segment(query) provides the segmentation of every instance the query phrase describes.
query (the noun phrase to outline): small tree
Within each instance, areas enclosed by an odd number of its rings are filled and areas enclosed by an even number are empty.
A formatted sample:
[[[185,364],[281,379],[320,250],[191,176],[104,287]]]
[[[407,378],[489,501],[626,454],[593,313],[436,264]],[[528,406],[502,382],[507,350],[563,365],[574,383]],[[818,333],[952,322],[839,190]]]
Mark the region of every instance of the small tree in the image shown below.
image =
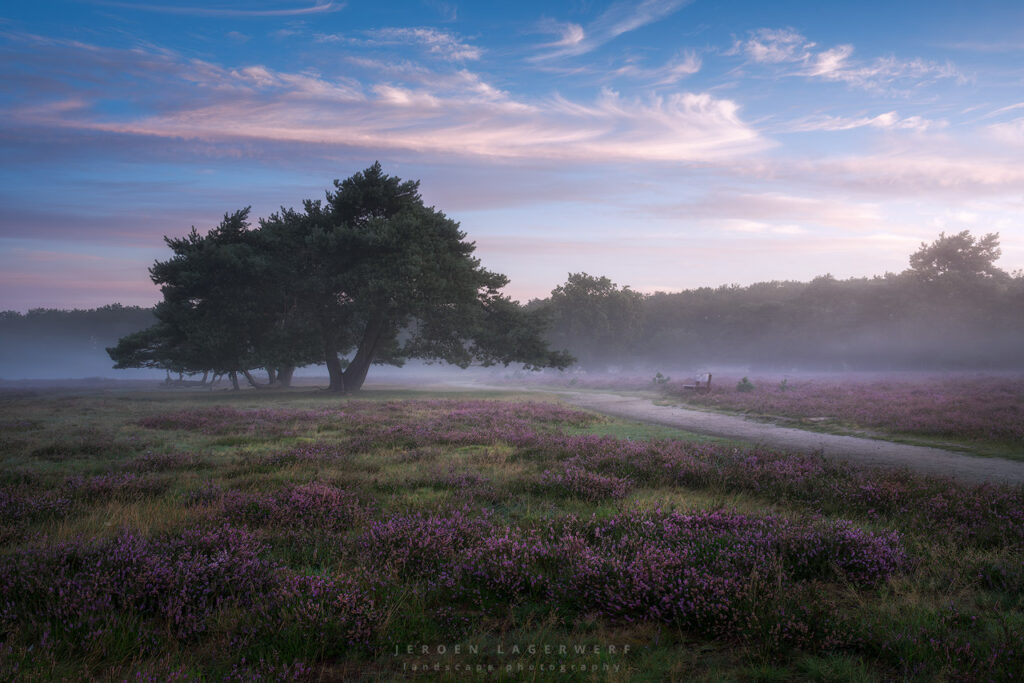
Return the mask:
[[[951,276],[967,279],[986,278],[1004,278],[1008,275],[994,265],[1001,255],[998,232],[987,234],[980,238],[975,238],[967,229],[959,233],[947,236],[944,232],[931,244],[922,243],[920,248],[910,256],[910,264],[912,272],[925,281],[932,281]]]

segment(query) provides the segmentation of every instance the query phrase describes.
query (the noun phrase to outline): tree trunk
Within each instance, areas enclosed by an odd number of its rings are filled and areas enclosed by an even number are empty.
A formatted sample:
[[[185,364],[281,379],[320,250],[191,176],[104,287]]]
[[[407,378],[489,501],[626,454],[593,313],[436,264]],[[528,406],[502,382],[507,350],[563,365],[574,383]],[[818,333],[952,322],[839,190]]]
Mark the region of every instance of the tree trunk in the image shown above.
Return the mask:
[[[346,387],[344,372],[336,352],[331,351],[326,354],[326,363],[330,378],[330,383],[328,390],[334,392],[344,392]]]
[[[209,371],[207,370],[208,371],[204,371],[203,377],[201,383],[202,386],[205,386],[207,382],[207,379],[209,375]]]
[[[258,389],[262,386],[258,384],[252,375],[247,369],[246,369],[241,371],[249,383],[252,387]]]
[[[364,383],[368,370],[374,359],[380,338],[385,326],[384,318],[373,318],[368,324],[361,342],[354,358],[344,372],[345,390],[351,392],[358,391]]]
[[[295,368],[294,366],[280,366],[277,371],[277,381],[280,386],[289,387],[291,386],[292,378]]]
[[[233,389],[235,391],[239,391],[240,388],[236,371],[230,371],[229,376],[232,383]]]

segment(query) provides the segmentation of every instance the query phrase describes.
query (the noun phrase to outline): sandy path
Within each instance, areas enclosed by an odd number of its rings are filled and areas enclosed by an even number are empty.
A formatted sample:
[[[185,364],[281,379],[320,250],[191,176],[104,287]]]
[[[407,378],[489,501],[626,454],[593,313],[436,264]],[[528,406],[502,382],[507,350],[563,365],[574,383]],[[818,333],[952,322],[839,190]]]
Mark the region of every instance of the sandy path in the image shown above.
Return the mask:
[[[964,481],[1010,484],[1024,484],[1024,462],[966,455],[935,448],[908,445],[873,439],[819,433],[747,420],[741,417],[653,404],[649,398],[597,392],[552,392],[569,402],[580,407],[613,416],[679,428],[701,434],[738,439],[777,449],[801,452],[820,451],[824,456],[872,466],[905,467],[925,474],[951,476]]]

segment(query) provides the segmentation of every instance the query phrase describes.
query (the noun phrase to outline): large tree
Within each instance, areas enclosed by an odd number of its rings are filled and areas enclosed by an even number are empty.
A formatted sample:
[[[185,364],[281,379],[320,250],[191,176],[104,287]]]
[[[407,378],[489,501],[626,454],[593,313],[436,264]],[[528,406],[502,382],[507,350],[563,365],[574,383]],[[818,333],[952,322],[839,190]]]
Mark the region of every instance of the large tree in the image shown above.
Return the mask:
[[[412,357],[446,361],[464,367],[475,360],[484,364],[520,362],[529,367],[565,366],[572,360],[567,354],[549,351],[541,341],[541,319],[499,294],[508,278],[484,269],[472,255],[476,245],[467,241],[458,224],[436,209],[424,205],[416,181],[405,181],[384,173],[379,163],[345,180],[336,182],[324,201],[305,201],[301,212],[287,208],[260,223],[267,240],[288,248],[284,259],[291,262],[289,283],[303,303],[308,330],[317,337],[334,391],[354,391],[361,387],[373,363],[401,364]]]
[[[386,175],[379,163],[343,181],[336,181],[324,200],[306,200],[301,210],[283,208],[249,230],[247,209],[225,217],[225,222],[203,237],[194,230],[187,238],[166,240],[176,255],[169,261],[155,264],[150,274],[162,288],[165,300],[157,308],[157,318],[167,326],[132,340],[119,362],[149,361],[161,354],[160,337],[179,346],[184,338],[213,370],[244,373],[251,368],[326,363],[332,391],[358,391],[373,363],[403,364],[410,357],[440,360],[458,365],[521,362],[527,367],[564,367],[573,361],[566,353],[550,351],[542,341],[544,314],[527,311],[500,293],[508,278],[482,268],[458,224],[433,207],[424,206],[417,183]]]

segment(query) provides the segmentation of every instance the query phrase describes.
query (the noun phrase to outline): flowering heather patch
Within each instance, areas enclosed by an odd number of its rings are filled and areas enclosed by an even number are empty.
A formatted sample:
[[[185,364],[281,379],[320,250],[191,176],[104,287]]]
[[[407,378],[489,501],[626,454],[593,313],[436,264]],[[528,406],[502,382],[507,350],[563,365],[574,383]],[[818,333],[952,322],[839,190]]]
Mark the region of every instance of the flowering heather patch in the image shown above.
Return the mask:
[[[164,492],[169,484],[167,479],[148,476],[140,476],[133,473],[116,472],[88,477],[79,476],[67,478],[63,487],[67,495],[84,500],[110,499],[115,500],[132,500],[155,496]]]
[[[256,455],[246,452],[239,453],[240,464],[248,464],[255,468],[262,468],[273,469],[300,463],[335,463],[343,461],[351,457],[351,452],[347,447],[341,444],[326,442],[314,442],[266,454]]]
[[[381,447],[410,449],[425,445],[469,445],[474,444],[513,443],[554,428],[586,426],[602,419],[595,415],[546,403],[515,403],[476,400],[478,401],[410,401],[407,408],[409,412],[403,415],[397,412],[401,406],[384,403],[375,419],[368,419],[373,413],[363,413],[348,431],[351,435],[349,443],[354,450],[370,450]]]
[[[49,517],[56,518],[65,517],[86,503],[109,500],[130,501],[161,495],[169,486],[168,480],[121,472],[114,472],[90,477],[76,476],[66,478],[60,486],[46,489],[39,483],[0,487],[0,524],[6,524],[37,520]]]
[[[150,429],[163,430],[179,430],[192,431],[210,435],[239,434],[282,435],[291,434],[296,426],[312,424],[330,415],[331,411],[301,411],[274,409],[241,410],[229,407],[217,406],[201,409],[194,409],[145,417],[138,421],[139,425]]]
[[[125,454],[133,450],[130,445],[118,439],[112,434],[104,430],[93,427],[85,427],[57,433],[51,436],[53,440],[49,443],[33,448],[30,454],[33,458],[39,458],[58,462],[70,458],[108,457]]]
[[[0,566],[0,597],[4,606],[2,617],[3,629],[27,629],[43,637],[47,634],[71,650],[102,648],[106,638],[116,637],[119,624],[154,619],[181,639],[188,640],[206,631],[210,617],[224,605],[251,606],[273,586],[273,568],[259,557],[261,546],[245,532],[227,526],[210,530],[188,530],[179,535],[152,540],[126,533],[110,541],[62,543],[18,551]]]
[[[786,455],[756,449],[721,460],[717,469],[725,489],[744,490],[806,506],[814,511],[843,511],[874,518],[886,516],[905,528],[954,539],[959,543],[981,547],[1024,546],[1024,487],[1002,487],[989,484],[971,486],[958,484],[950,480],[917,476],[897,470],[862,469],[812,456]]]
[[[281,458],[290,458],[298,462],[331,462],[346,459],[351,455],[348,449],[340,444],[325,442],[315,442],[293,447],[281,453]]]
[[[557,471],[546,470],[541,474],[540,481],[541,489],[562,495],[592,501],[624,498],[632,487],[632,481],[619,477],[602,475],[587,470],[576,461],[570,459]]]
[[[490,479],[475,472],[457,469],[453,464],[445,468],[438,466],[424,468],[421,473],[407,478],[401,482],[402,486],[408,488],[414,488],[422,486],[429,487],[439,490],[455,492],[459,497],[476,498],[492,498],[496,492],[495,487]]]
[[[479,517],[472,515],[470,509],[460,509],[448,515],[429,515],[421,513],[408,516],[394,516],[382,521],[372,522],[356,543],[368,562],[372,562],[383,570],[404,577],[431,577],[433,581],[443,585],[453,585],[458,577],[445,569],[461,552],[477,545],[494,527],[486,513]]]
[[[736,392],[724,384],[714,387],[708,394],[676,393],[690,403],[723,409],[794,418],[826,417],[863,427],[879,429],[895,433],[984,440],[1017,444],[1024,443],[1024,382],[1019,378],[947,378],[912,381],[908,380],[852,381],[788,381],[784,388],[775,383],[758,381],[756,390],[746,393]]]
[[[381,617],[372,595],[350,576],[312,576],[282,571],[276,591],[274,603],[276,618],[267,621],[263,626],[276,628],[283,623],[296,639],[300,639],[310,655],[339,654],[349,646],[365,645],[370,641]]]
[[[71,652],[99,652],[130,629],[145,650],[147,641],[155,648],[165,633],[185,642],[201,638],[217,627],[217,616],[232,612],[249,616],[249,630],[266,636],[284,628],[298,629],[305,637],[338,638],[333,647],[366,643],[377,619],[372,598],[349,579],[303,576],[260,558],[264,546],[246,531],[226,525],[215,529],[194,529],[150,540],[127,532],[105,542],[76,542],[24,549],[6,557],[0,568],[0,627],[5,635],[31,640],[35,638]]]
[[[0,524],[5,525],[47,517],[64,517],[74,508],[74,502],[66,493],[58,491],[40,491],[37,487],[21,486],[5,486],[0,489]]]
[[[123,469],[135,472],[159,472],[179,470],[195,470],[208,466],[200,460],[199,454],[182,452],[168,453],[154,453],[148,450],[145,454],[124,463]]]
[[[586,470],[628,479],[647,486],[672,486],[725,491],[746,491],[774,500],[784,500],[804,507],[813,512],[828,511],[872,517],[889,516],[902,527],[957,539],[961,543],[985,547],[1005,545],[1024,546],[1024,489],[989,485],[967,486],[947,480],[917,476],[896,470],[864,469],[810,455],[783,454],[760,448],[741,450],[724,446],[677,441],[625,441],[609,437],[533,434],[513,438],[511,443],[519,448],[520,456],[545,463],[575,462]]]
[[[369,516],[368,508],[360,502],[356,496],[339,488],[318,482],[280,489],[268,494],[256,494],[231,491],[224,495],[223,502],[224,515],[229,520],[251,526],[274,526],[289,530],[301,529],[322,531],[328,533],[343,531]]]
[[[372,525],[357,542],[364,561],[382,571],[391,570],[404,578],[425,581],[428,588],[468,600],[479,596],[481,590],[513,599],[537,596],[576,613],[598,612],[618,621],[660,621],[683,624],[702,632],[740,633],[750,627],[756,600],[771,603],[784,587],[797,582],[846,580],[861,586],[875,585],[907,566],[907,559],[897,534],[870,534],[845,523],[796,523],[777,518],[756,518],[730,513],[629,512],[603,520],[555,519],[535,529],[502,525],[486,517],[472,518],[463,510],[447,515],[398,516]]]
[[[514,424],[514,432],[546,425],[583,426],[602,419],[594,415],[548,403],[532,402],[513,403],[478,400],[423,400],[398,402],[350,401],[340,404],[338,410],[309,410],[303,411],[276,409],[241,410],[227,407],[216,407],[200,410],[188,410],[143,418],[137,423],[144,427],[163,430],[178,429],[212,435],[243,434],[279,435],[292,433],[299,427],[335,428],[352,434],[382,437],[390,433],[415,435],[420,433],[490,431],[505,429]]]
[[[220,500],[224,494],[223,488],[217,484],[212,482],[208,482],[202,486],[187,493],[185,497],[185,505],[190,507],[209,504]]]

